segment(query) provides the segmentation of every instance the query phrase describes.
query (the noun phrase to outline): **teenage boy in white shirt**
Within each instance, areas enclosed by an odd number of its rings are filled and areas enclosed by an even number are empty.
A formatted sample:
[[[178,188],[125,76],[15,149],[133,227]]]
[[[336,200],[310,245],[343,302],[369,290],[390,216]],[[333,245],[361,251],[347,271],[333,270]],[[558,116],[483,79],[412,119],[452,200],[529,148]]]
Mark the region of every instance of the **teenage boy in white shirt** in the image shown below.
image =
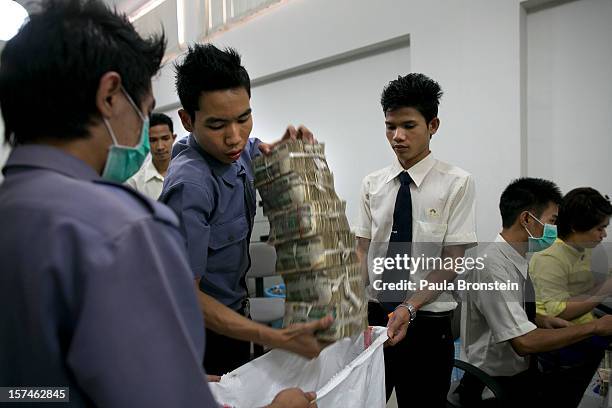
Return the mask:
[[[390,82],[382,92],[381,102],[385,119],[387,139],[394,151],[396,158],[391,165],[368,175],[363,181],[361,194],[360,219],[356,229],[358,240],[358,252],[364,271],[368,271],[369,324],[388,326],[389,344],[395,346],[385,348],[386,393],[388,399],[394,387],[399,407],[414,406],[445,407],[454,355],[451,321],[453,311],[457,305],[450,293],[420,286],[424,282],[444,285],[453,281],[456,276],[455,268],[449,264],[400,270],[380,272],[375,266],[381,266],[381,258],[405,259],[414,254],[413,260],[424,255],[433,258],[455,260],[464,256],[466,248],[475,244],[475,191],[473,177],[462,169],[435,159],[430,150],[430,140],[439,128],[438,107],[442,91],[437,83],[423,74],[412,73]],[[390,274],[399,273],[394,282],[409,281],[416,286],[416,290],[383,290],[382,284],[391,282]],[[410,375],[417,370],[419,375]]]

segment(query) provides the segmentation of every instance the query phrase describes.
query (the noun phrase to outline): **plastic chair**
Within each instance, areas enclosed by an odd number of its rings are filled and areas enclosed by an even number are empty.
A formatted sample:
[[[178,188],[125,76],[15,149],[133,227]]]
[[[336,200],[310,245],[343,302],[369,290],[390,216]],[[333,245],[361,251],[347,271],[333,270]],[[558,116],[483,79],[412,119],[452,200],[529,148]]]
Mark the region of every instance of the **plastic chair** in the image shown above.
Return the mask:
[[[480,369],[473,365],[455,358],[453,367],[463,371],[474,377],[479,382],[484,386],[484,388],[489,390],[496,402],[496,406],[506,407],[508,403],[508,397],[505,391],[498,381]],[[447,396],[447,408],[470,408],[472,407],[461,404],[459,396],[456,392],[461,380],[453,381]],[[460,337],[461,305],[459,304],[453,315],[451,330],[454,341]]]
[[[260,242],[250,244],[251,267],[247,273],[246,278],[255,280],[255,297],[249,297],[250,311],[250,315],[252,320],[260,323],[267,324],[283,318],[285,311],[285,299],[264,297],[264,278],[270,276],[276,276],[276,253],[274,247],[266,243]],[[256,345],[254,347],[256,357],[263,354],[263,347]]]

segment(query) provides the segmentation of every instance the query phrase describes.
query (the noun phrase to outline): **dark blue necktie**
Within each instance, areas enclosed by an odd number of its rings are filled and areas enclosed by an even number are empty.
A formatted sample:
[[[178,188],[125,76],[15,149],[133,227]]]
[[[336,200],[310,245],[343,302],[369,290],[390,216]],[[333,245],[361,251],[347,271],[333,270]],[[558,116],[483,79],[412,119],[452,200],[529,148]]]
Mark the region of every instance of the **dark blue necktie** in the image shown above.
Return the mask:
[[[396,258],[396,255],[404,256],[405,253],[409,258],[411,254],[412,230],[412,202],[410,188],[412,180],[408,173],[404,171],[399,175],[400,185],[396,198],[393,216],[393,223],[386,258]],[[383,291],[378,297],[383,307],[388,311],[392,311],[406,298],[406,293],[401,291]],[[410,274],[408,270],[387,269],[383,273],[383,282],[392,283],[397,283],[410,278]]]
[[[410,188],[412,180],[408,173],[404,171],[398,176],[401,184],[397,194],[393,216],[393,224],[390,239],[390,243],[407,243],[412,241],[412,204]]]

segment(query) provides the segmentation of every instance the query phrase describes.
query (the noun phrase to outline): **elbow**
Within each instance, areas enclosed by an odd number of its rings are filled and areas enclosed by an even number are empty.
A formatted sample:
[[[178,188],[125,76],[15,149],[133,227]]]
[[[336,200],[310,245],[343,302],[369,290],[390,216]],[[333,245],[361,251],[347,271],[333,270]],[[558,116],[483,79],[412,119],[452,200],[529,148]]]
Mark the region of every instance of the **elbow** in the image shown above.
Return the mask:
[[[511,344],[515,352],[521,357],[525,357],[533,353],[533,348],[532,348],[528,338],[527,339],[525,335],[517,337],[511,340]]]

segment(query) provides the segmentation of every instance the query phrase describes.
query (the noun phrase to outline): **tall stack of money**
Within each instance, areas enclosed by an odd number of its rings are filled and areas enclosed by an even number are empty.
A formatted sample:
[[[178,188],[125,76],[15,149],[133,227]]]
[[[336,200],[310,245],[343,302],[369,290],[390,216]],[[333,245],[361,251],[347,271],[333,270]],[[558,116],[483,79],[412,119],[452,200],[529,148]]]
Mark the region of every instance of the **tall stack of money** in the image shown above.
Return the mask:
[[[275,247],[277,255],[276,271],[283,276],[286,288],[286,308],[284,325],[311,321],[330,315],[334,317],[334,324],[328,329],[317,334],[321,340],[335,340],[361,332],[367,327],[367,303],[355,249],[355,236],[351,233],[345,213],[345,202],[339,199],[335,191],[333,176],[328,167],[324,152],[324,145],[291,141],[278,146],[271,155],[258,157],[253,163],[256,185],[262,198],[264,213],[270,221],[270,239]]]

